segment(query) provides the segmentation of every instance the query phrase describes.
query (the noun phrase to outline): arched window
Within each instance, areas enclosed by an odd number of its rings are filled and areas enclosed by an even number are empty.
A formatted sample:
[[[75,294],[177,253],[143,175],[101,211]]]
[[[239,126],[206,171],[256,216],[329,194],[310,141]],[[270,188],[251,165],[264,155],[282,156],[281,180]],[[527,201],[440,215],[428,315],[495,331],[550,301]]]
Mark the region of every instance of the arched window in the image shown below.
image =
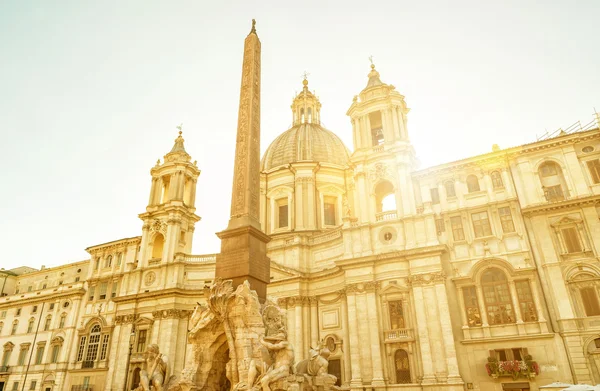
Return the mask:
[[[108,344],[110,336],[107,332],[103,332],[101,326],[98,324],[93,324],[88,335],[81,335],[77,355],[77,361],[82,361],[82,368],[91,368],[95,367],[95,362],[99,360],[105,360],[107,355]]]
[[[33,332],[33,331],[35,320],[34,318],[30,318],[29,322],[28,323],[27,333],[29,333]]]
[[[478,178],[474,175],[469,175],[467,178],[467,182],[468,192],[470,193],[480,191],[480,187]]]
[[[490,175],[492,182],[493,188],[495,189],[499,189],[504,188],[504,186],[500,172],[496,171],[493,171]]]
[[[110,255],[106,257],[104,267],[107,268],[108,268],[112,266],[112,255]]]
[[[453,181],[449,180],[449,181],[444,182],[444,187],[446,192],[446,196],[449,197],[456,197],[455,186]]]
[[[133,370],[133,374],[131,382],[131,386],[130,389],[135,389],[140,386],[139,385],[141,380],[140,373],[141,369],[138,367]]]
[[[564,179],[562,171],[560,167],[557,163],[550,161],[541,164],[538,171],[546,200],[552,202],[564,200],[568,196],[567,191],[566,183]]]
[[[408,353],[403,349],[398,349],[395,353],[394,357],[396,373],[396,384],[406,384],[411,383],[410,368]]]
[[[152,250],[152,258],[155,259],[161,259],[162,257],[163,248],[164,244],[164,238],[162,234],[158,233],[157,233],[154,239]]]
[[[513,311],[513,306],[507,278],[503,271],[497,268],[491,268],[484,272],[481,278],[481,282],[489,325],[513,323],[515,322]]]
[[[308,123],[312,123],[312,110],[309,106],[309,108],[307,108],[307,121]]]
[[[375,188],[376,204],[376,212],[378,213],[388,211],[397,211],[396,207],[395,192],[393,185],[388,181],[384,180],[384,181],[379,182]]]
[[[305,122],[305,118],[304,109],[302,109],[304,108],[300,109],[300,115],[301,123],[304,123]]]

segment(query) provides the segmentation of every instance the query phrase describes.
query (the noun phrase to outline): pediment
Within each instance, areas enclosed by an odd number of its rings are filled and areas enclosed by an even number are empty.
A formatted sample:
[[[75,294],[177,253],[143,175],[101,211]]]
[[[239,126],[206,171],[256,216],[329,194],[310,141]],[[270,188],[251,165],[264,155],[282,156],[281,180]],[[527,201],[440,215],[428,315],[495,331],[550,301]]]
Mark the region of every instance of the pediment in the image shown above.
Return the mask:
[[[553,223],[551,225],[552,227],[556,227],[565,225],[569,225],[581,223],[582,221],[581,219],[572,217],[570,216],[563,216],[563,217],[557,220]]]

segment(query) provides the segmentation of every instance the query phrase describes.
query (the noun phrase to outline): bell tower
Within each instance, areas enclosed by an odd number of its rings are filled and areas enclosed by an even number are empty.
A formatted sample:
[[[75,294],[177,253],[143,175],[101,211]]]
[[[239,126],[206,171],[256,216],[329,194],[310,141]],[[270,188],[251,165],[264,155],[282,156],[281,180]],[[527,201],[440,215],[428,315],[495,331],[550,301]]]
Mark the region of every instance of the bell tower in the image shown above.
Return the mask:
[[[196,162],[190,164],[191,156],[185,151],[181,129],[179,125],[179,134],[171,151],[165,155],[161,165],[160,158],[151,170],[152,182],[148,205],[145,213],[138,215],[144,224],[141,245],[139,263],[138,268],[154,264],[168,263],[173,261],[176,253],[191,253],[191,249],[194,225],[201,218],[195,214],[195,206],[196,186],[200,171],[196,166]]]
[[[372,62],[366,87],[356,96],[347,112],[352,124],[354,149],[351,159],[355,167],[355,177],[358,191],[364,193],[359,197],[361,205],[359,218],[362,223],[394,219],[412,215],[416,213],[411,173],[415,166],[415,154],[409,139],[407,127],[407,115],[409,111],[404,98],[394,87],[381,81],[380,75]]]

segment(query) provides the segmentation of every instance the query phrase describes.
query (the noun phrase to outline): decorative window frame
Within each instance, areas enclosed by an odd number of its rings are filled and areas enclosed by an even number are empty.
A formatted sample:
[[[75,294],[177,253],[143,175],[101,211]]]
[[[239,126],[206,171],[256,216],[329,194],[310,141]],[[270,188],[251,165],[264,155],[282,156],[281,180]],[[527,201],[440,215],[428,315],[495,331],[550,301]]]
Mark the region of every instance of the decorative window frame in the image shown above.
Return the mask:
[[[578,258],[582,258],[593,257],[593,252],[590,245],[589,237],[586,232],[585,223],[579,214],[572,214],[560,216],[551,221],[550,226],[554,234],[554,239],[557,251],[557,252],[563,260],[570,260]],[[566,228],[575,228],[582,251],[569,253],[561,230]]]
[[[543,188],[544,188],[542,179],[540,171],[541,166],[546,163],[551,162],[557,164],[561,171],[558,175],[560,177],[561,173],[564,181],[564,185],[563,192],[565,200],[569,199],[571,194],[573,193],[573,186],[571,178],[569,174],[568,167],[561,160],[551,157],[546,156],[541,158],[533,164],[534,179],[537,181],[535,186],[537,195],[543,202],[547,202],[544,192]]]
[[[381,313],[385,330],[391,330],[391,323],[389,307],[389,302],[401,301],[402,305],[405,325],[405,329],[413,329],[409,327],[415,324],[412,318],[413,315],[412,310],[412,301],[410,295],[410,291],[405,285],[388,284],[385,287],[378,292],[381,304]],[[400,342],[406,342],[410,340],[408,339],[405,341]]]
[[[293,218],[294,214],[293,212],[294,206],[293,200],[294,198],[294,190],[292,187],[285,185],[279,185],[272,189],[267,194],[267,201],[269,204],[269,231],[273,234],[287,232],[291,231],[294,224]],[[288,223],[287,227],[279,228],[277,219],[278,213],[278,201],[285,198],[287,198],[288,212]]]
[[[110,353],[113,326],[109,326],[103,317],[95,316],[87,321],[83,327],[78,329],[78,331],[74,348],[75,350],[75,362],[83,364],[86,360],[87,352],[89,347],[91,330],[96,325],[100,325],[100,338],[98,342],[98,348],[95,361],[93,362],[100,363],[104,363],[108,362]],[[105,359],[100,359],[103,340],[105,335],[109,335]],[[78,353],[80,348],[81,340],[84,336],[86,337],[82,354],[81,360],[78,359]]]
[[[580,291],[583,288],[593,288],[595,289],[598,301],[600,302],[600,271],[594,266],[588,264],[584,265],[575,265],[565,271],[566,280],[568,289],[569,290],[571,303],[578,318],[587,318]]]
[[[146,333],[146,339],[145,348],[152,343],[152,336],[153,326],[154,320],[146,317],[139,317],[133,324],[135,327],[135,339],[133,347],[134,353],[140,354],[144,352],[137,352],[137,348],[139,340],[139,332],[145,329]]]

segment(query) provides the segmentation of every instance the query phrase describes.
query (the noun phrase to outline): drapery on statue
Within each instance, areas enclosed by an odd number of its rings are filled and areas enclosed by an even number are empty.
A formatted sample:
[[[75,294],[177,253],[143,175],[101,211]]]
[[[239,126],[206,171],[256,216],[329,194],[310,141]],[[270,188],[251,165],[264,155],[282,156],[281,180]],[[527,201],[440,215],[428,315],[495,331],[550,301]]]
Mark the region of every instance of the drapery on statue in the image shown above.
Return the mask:
[[[168,367],[168,360],[167,356],[160,354],[158,345],[154,344],[150,344],[146,349],[145,356],[145,368],[140,373],[140,384],[136,391],[163,391],[163,387]]]

